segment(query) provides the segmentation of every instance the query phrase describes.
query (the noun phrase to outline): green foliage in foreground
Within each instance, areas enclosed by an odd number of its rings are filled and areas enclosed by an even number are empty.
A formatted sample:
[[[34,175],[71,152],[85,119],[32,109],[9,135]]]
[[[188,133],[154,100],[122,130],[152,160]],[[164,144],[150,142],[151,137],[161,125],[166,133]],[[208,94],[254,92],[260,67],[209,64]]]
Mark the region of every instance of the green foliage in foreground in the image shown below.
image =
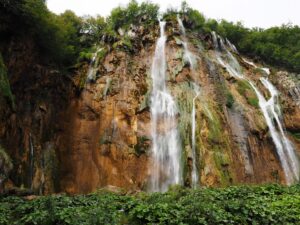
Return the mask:
[[[175,189],[163,194],[159,193],[148,194],[142,193],[135,195],[125,195],[106,192],[101,192],[88,195],[82,195],[71,197],[62,195],[56,196],[40,197],[30,201],[17,197],[4,197],[0,198],[0,224],[104,224],[172,224],[176,225],[181,224],[270,224],[300,224],[300,186],[284,187],[276,185],[248,187],[250,186],[232,187],[221,189],[201,189],[197,190],[185,189]]]

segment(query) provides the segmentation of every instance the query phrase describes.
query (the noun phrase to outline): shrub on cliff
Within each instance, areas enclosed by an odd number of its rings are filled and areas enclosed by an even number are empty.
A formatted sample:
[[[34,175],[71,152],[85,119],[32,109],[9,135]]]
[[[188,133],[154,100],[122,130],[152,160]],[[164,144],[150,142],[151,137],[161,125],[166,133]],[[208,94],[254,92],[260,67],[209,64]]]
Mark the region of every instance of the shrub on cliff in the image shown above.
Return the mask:
[[[114,31],[118,31],[119,28],[128,29],[130,25],[142,25],[147,26],[156,23],[158,15],[159,6],[158,5],[146,2],[139,4],[135,0],[131,0],[127,7],[118,7],[112,10],[110,15],[107,19],[108,27]]]

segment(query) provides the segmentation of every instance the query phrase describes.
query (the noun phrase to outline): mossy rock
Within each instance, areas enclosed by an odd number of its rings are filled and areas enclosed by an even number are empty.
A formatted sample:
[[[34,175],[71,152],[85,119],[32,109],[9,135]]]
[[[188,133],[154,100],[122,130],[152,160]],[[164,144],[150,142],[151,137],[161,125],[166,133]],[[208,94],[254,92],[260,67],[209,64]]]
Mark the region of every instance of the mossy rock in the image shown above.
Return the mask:
[[[248,104],[256,108],[259,108],[259,101],[255,92],[249,83],[245,80],[239,80],[236,82],[237,86],[237,90],[239,93],[241,95],[246,99]]]

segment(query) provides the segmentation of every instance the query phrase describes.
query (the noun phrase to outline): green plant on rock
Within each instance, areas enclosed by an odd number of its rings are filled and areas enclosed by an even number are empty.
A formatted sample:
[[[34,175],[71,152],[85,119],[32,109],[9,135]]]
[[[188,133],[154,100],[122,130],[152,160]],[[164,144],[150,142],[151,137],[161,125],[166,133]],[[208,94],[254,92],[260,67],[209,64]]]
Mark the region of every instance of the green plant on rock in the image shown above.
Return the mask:
[[[259,101],[253,89],[249,83],[245,80],[238,80],[237,83],[237,90],[241,96],[242,95],[247,101],[247,103],[256,108],[260,107],[259,106]]]
[[[234,98],[230,91],[227,91],[226,94],[226,105],[228,108],[232,108],[234,104]]]

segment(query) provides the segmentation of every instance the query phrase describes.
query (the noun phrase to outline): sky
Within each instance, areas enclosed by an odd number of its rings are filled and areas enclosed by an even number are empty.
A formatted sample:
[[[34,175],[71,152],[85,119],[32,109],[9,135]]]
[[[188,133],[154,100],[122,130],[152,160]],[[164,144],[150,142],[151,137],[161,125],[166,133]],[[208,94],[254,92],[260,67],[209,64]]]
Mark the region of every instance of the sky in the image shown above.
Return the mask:
[[[256,27],[267,28],[273,26],[277,26],[282,24],[291,23],[295,25],[300,25],[300,0],[187,0],[188,5],[195,9],[197,9],[208,18],[220,19],[224,19],[235,22],[240,21],[247,27]],[[111,10],[119,5],[126,6],[130,0],[47,0],[47,4],[49,9],[57,14],[61,13],[68,9],[74,11],[79,16],[89,15],[96,16],[94,15],[108,16]],[[169,7],[180,7],[182,0],[151,0],[151,2],[159,4],[162,11]],[[142,0],[137,0],[138,2],[142,2]]]

